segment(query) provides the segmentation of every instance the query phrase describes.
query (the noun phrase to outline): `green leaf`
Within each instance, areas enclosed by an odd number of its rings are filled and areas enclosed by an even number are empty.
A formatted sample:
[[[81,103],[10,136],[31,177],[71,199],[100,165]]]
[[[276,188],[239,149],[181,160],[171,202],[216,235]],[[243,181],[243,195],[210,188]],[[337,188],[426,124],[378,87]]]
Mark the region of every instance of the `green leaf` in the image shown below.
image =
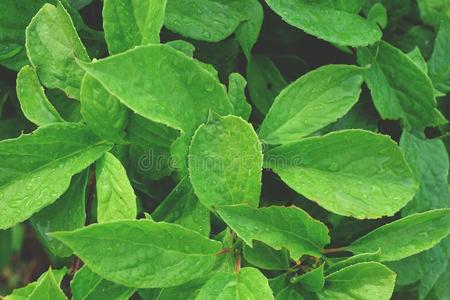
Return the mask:
[[[168,41],[166,44],[190,57],[193,57],[195,49],[195,46],[191,43],[184,40],[174,40],[172,41]]]
[[[157,298],[157,300],[192,300],[196,299],[196,297],[199,291],[209,277],[201,278],[192,281],[185,284],[169,288],[162,289]]]
[[[283,289],[276,295],[275,300],[304,300],[304,298],[302,295],[294,285],[289,285],[289,286]]]
[[[233,33],[241,22],[245,20],[245,15],[241,11],[234,9],[233,2],[241,2],[237,0],[226,1],[208,0],[167,0],[166,14],[164,24],[168,29],[172,31],[193,39],[212,42],[217,42],[224,39]]]
[[[178,184],[156,209],[152,214],[153,219],[156,221],[164,221],[179,224],[184,227],[198,232],[208,237],[210,233],[210,211],[200,203],[193,190],[188,178],[183,178]]]
[[[23,135],[15,139],[0,141],[0,167],[2,171],[0,177],[0,218],[0,229],[8,228],[29,218],[32,214],[53,203],[58,197],[64,193],[69,186],[71,177],[83,170],[96,160],[113,145],[101,140],[90,132],[86,127],[80,124],[64,123],[55,123],[40,128],[31,134]]]
[[[395,261],[418,253],[431,248],[444,238],[450,234],[450,209],[439,209],[411,215],[378,228],[354,242],[346,248],[354,253],[361,253],[374,252],[381,248],[380,261]]]
[[[450,206],[450,195],[448,189],[447,180],[449,164],[447,151],[442,141],[435,139],[431,140],[417,137],[410,133],[404,132],[400,140],[400,144],[413,171],[420,184],[418,192],[414,198],[401,212],[403,216],[409,215],[418,212],[424,212],[431,209],[446,208]],[[398,277],[397,281],[399,285],[407,285],[418,282],[418,288],[419,298],[422,299],[429,293],[435,283],[445,270],[449,260],[450,254],[450,239],[446,238],[431,249],[390,264],[389,266],[397,273]]]
[[[179,136],[179,132],[165,125],[153,122],[136,114],[131,114],[127,129],[128,134],[127,139],[130,144],[129,150],[131,165],[139,174],[152,179],[159,179],[162,177],[170,175],[173,171],[174,166],[172,163],[170,147]]]
[[[239,300],[243,299],[250,300],[267,300],[274,299],[273,295],[267,280],[259,270],[252,268],[243,268],[237,273],[231,273],[219,272],[212,276],[201,289],[195,300],[207,300],[211,299],[224,300],[232,299]]]
[[[72,249],[76,255],[80,257],[91,270],[107,280],[115,282],[125,286],[139,288],[152,288],[176,286],[205,275],[211,271],[215,262],[215,254],[221,249],[221,243],[206,238],[196,232],[184,228],[176,224],[158,223],[146,219],[140,220],[118,221],[92,225],[76,231],[53,233],[54,237],[60,240]]]
[[[262,166],[263,159],[261,145],[252,126],[239,117],[231,116],[220,117],[214,113],[206,124],[200,126],[193,137],[190,147],[188,160],[190,179],[195,192],[201,203],[209,208],[213,208],[218,205],[247,204],[254,207],[258,206],[261,188]]]
[[[333,131],[337,131],[347,129],[363,129],[369,131],[377,132],[377,119],[375,115],[374,117],[372,106],[365,101],[360,101],[344,116],[337,121],[324,128],[320,130],[320,133],[328,133]]]
[[[290,268],[289,261],[289,255],[287,251],[283,249],[278,251],[272,248],[261,242],[253,241],[252,248],[244,244],[243,251],[243,256],[246,261],[252,265],[259,268],[267,270],[286,270]]]
[[[110,54],[114,54],[119,53],[140,45],[153,44],[159,43],[159,34],[164,21],[165,9],[167,0],[151,0],[147,1],[131,0],[105,0],[103,6],[103,26],[105,33],[105,37]]]
[[[224,86],[219,83],[217,79],[191,58],[167,45],[149,45],[147,46],[139,46],[131,50],[89,64],[80,63],[85,70],[101,83],[107,91],[116,96],[124,104],[138,114],[155,122],[180,130],[184,133],[173,150],[180,167],[185,166],[184,162],[187,155],[189,141],[192,135],[199,125],[205,122],[210,109],[222,114],[232,113],[233,109],[228,99]],[[133,88],[130,89],[130,78],[133,78]]]
[[[79,63],[83,68],[123,103],[138,114],[151,120],[187,132],[192,132],[205,121],[210,109],[214,109],[218,113],[232,112],[232,107],[227,97],[224,87],[208,72],[201,67],[192,59],[166,45],[149,45],[147,46],[140,46],[122,53],[91,63]],[[133,78],[133,89],[129,88],[129,78]],[[167,88],[168,84],[171,88]]]
[[[403,216],[418,212],[424,212],[431,209],[443,208],[450,207],[450,195],[448,187],[447,179],[449,171],[449,160],[447,151],[443,141],[436,139],[425,139],[417,137],[410,133],[404,132],[401,137],[400,144],[406,159],[419,183],[419,189],[412,200],[403,208],[401,212]]]
[[[33,18],[28,26],[26,30],[26,46],[28,57],[35,69],[42,83],[49,88],[58,88],[64,91],[72,98],[79,99],[81,81],[85,72],[78,66],[75,60],[89,61],[89,57],[77,34],[70,16],[62,5],[58,3],[57,7],[50,4],[45,4]]]
[[[1,2],[0,11],[0,28],[2,29],[2,33],[0,37],[0,64],[2,64],[17,71],[28,63],[25,48],[25,28],[36,13],[48,0],[37,0],[32,2],[25,0],[5,0]]]
[[[446,0],[417,0],[421,18],[425,23],[434,27],[435,28],[439,28],[441,20],[450,20],[450,3]]]
[[[344,2],[334,1],[323,1],[289,0],[285,1],[275,0],[265,0],[269,7],[282,17],[284,21],[291,25],[301,29],[307,33],[329,42],[343,45],[356,47],[369,45],[381,39],[382,33],[376,25],[366,20],[362,17],[353,12],[348,12],[349,7]]]
[[[362,65],[371,65],[366,71],[365,79],[371,93],[375,106],[383,119],[402,120],[405,126],[415,128],[419,128],[438,125],[446,122],[445,118],[436,110],[436,101],[434,95],[434,90],[431,81],[427,75],[422,71],[418,65],[405,54],[398,49],[384,42],[380,42],[379,47],[369,49],[365,48],[358,49],[358,62]]]
[[[386,28],[388,21],[386,8],[380,3],[375,3],[371,8],[367,16],[368,21],[378,24],[382,29]]]
[[[27,299],[30,300],[67,300],[67,298],[63,292],[60,288],[51,269],[49,269],[45,275]]]
[[[437,35],[434,45],[433,52],[431,58],[429,62],[429,73],[430,77],[433,82],[434,86],[440,91],[446,93],[450,92],[450,68],[448,65],[448,54],[450,50],[450,4],[449,7],[449,21],[443,21],[440,26]]]
[[[317,292],[323,289],[325,283],[324,270],[324,264],[321,265],[321,266],[299,276],[295,277],[290,281],[293,283],[298,283],[306,290],[312,292]]]
[[[285,248],[290,251],[290,255],[292,259],[297,260],[303,255],[309,255],[321,257],[321,251],[325,245],[330,242],[327,227],[322,223],[310,217],[306,212],[296,207],[281,207],[275,206],[263,208],[253,208],[243,205],[237,205],[235,206],[228,206],[218,207],[217,211],[222,218],[238,236],[242,238],[248,246],[252,247],[252,241],[257,240],[263,242],[273,248],[279,250]]]
[[[39,126],[45,125],[51,123],[64,121],[63,119],[50,102],[45,94],[34,69],[29,66],[24,66],[17,75],[17,85],[16,83],[17,96],[20,102],[21,109],[26,117],[31,121]]]
[[[239,25],[235,32],[236,38],[239,42],[247,60],[251,60],[251,51],[255,43],[257,42],[259,35],[263,22],[264,17],[264,13],[262,5],[256,0],[242,0],[240,1],[233,1],[230,5],[234,5],[236,10],[242,12],[245,16],[246,20]]]
[[[247,65],[247,72],[248,87],[251,100],[262,115],[266,115],[270,108],[275,98],[287,84],[281,73],[276,66],[268,57],[260,55],[253,55]]]
[[[415,47],[412,51],[406,54],[424,73],[428,73],[428,67],[426,61],[418,47]]]
[[[103,157],[96,162],[96,180],[97,202],[97,219],[99,223],[118,220],[135,219],[137,214],[136,197],[133,189],[128,179],[126,171],[119,160],[112,153],[106,153]]]
[[[372,300],[376,294],[376,299],[383,300],[387,300],[391,299],[395,283],[396,274],[380,263],[374,262],[367,262],[353,265],[331,274],[327,276],[324,289],[318,292],[317,295],[320,300],[350,299],[359,300]]]
[[[432,289],[434,285],[438,283],[441,277],[445,277],[446,270],[449,263],[450,251],[450,237],[447,237],[438,244],[429,250],[420,253],[406,258],[399,261],[390,262],[388,265],[393,271],[397,273],[397,285],[402,286],[414,284],[417,288],[417,292],[419,299],[425,299]]]
[[[125,133],[124,131],[127,126],[129,115],[128,109],[114,96],[107,91],[103,87],[98,81],[88,74],[86,74],[82,80],[80,97],[81,105],[81,112],[83,119],[94,132],[106,139],[118,143],[124,143]]]
[[[76,272],[71,284],[72,300],[96,300],[103,299],[126,300],[130,298],[135,291],[135,289],[122,286],[102,278],[93,272],[88,267],[84,266]]]
[[[436,283],[431,293],[431,297],[428,298],[432,299],[447,300],[449,299],[450,291],[450,285],[449,287],[448,283],[450,280],[450,264],[448,264],[446,271],[445,271]]]
[[[32,282],[25,286],[20,288],[14,289],[12,293],[9,295],[4,297],[4,300],[25,300],[29,299],[29,297],[40,283],[42,282],[44,278],[46,278],[48,271],[44,273],[37,279],[37,281]],[[51,270],[58,286],[60,285],[63,278],[66,274],[67,273],[67,269],[65,268],[61,268],[63,269],[55,270]]]
[[[77,175],[73,176],[69,187],[65,193],[54,203],[40,211],[31,217],[31,223],[41,239],[52,254],[62,257],[70,256],[72,252],[69,248],[49,235],[46,234],[54,231],[73,230],[81,228],[85,225],[86,219],[85,203],[86,197],[86,190],[89,172],[88,171],[84,171]]]
[[[363,72],[359,67],[347,65],[327,65],[306,74],[287,87],[278,95],[264,120],[259,131],[259,135],[261,139],[270,144],[280,144],[297,141],[302,138],[335,121],[347,113],[354,104],[358,101],[361,90],[360,88],[363,81]]]
[[[369,262],[373,261],[374,262],[380,261],[379,260],[381,251],[379,249],[377,252],[371,253],[363,253],[355,255],[339,261],[333,264],[328,268],[324,271],[326,275],[333,273],[342,269],[358,263]]]
[[[251,112],[251,105],[247,101],[245,93],[245,88],[247,83],[244,77],[238,73],[232,73],[229,77],[228,97],[234,108],[234,114],[241,117],[245,120],[249,119]]]
[[[393,215],[410,201],[417,189],[417,185],[407,164],[398,146],[389,137],[362,130],[345,130],[331,133],[321,137],[313,137],[304,139],[300,142],[288,144],[275,148],[265,155],[266,165],[274,170],[281,178],[287,184],[296,191],[328,210],[341,215],[354,217],[360,219]]]

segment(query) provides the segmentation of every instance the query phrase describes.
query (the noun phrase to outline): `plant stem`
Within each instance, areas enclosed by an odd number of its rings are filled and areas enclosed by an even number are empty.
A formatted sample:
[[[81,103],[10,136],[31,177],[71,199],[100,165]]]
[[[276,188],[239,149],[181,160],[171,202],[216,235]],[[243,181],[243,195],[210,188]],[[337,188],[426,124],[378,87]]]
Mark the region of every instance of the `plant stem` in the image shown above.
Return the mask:
[[[345,247],[339,247],[337,248],[333,248],[325,249],[321,252],[325,254],[330,254],[334,253],[347,251]]]

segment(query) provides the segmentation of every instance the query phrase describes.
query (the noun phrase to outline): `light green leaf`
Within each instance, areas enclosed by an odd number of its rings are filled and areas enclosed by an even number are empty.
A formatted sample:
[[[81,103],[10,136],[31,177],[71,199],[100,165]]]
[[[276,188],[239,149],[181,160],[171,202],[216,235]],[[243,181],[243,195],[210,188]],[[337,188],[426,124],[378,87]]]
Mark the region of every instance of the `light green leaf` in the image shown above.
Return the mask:
[[[371,262],[371,261],[375,262],[379,261],[381,251],[379,249],[377,252],[371,253],[363,253],[355,255],[339,261],[333,264],[328,268],[324,271],[326,275],[333,273],[342,269],[358,263],[367,262]]]
[[[67,300],[67,298],[63,292],[60,288],[51,269],[49,269],[42,279],[38,284],[34,290],[27,299],[30,300]]]
[[[126,171],[119,160],[112,153],[106,153],[103,157],[96,162],[96,180],[97,202],[97,219],[99,223],[118,220],[135,219],[137,214],[136,197],[133,189],[128,179]]]
[[[93,272],[88,267],[84,266],[76,272],[71,284],[72,300],[99,300],[103,299],[126,300],[130,298],[135,291],[135,289],[122,286],[102,278]]]
[[[34,67],[43,85],[49,88],[58,88],[66,92],[72,98],[79,99],[81,81],[85,72],[78,66],[75,60],[89,61],[89,57],[77,34],[70,16],[62,5],[58,3],[57,7],[50,4],[45,4],[33,18],[26,29],[26,46],[28,58]]]
[[[208,300],[212,299],[221,300],[227,300],[231,299],[240,300],[267,300],[274,299],[273,295],[267,280],[261,272],[254,268],[243,268],[237,273],[231,273],[219,272],[212,276],[201,289],[195,300]]]
[[[445,118],[436,110],[436,103],[433,86],[429,78],[414,61],[398,49],[382,41],[379,46],[371,49],[361,48],[358,51],[358,62],[362,65],[369,65],[370,67],[366,70],[365,79],[371,93],[375,106],[383,119],[391,119],[396,120],[401,119],[407,127],[419,128],[438,125],[446,122]]]
[[[53,235],[72,249],[76,255],[80,257],[91,270],[106,279],[129,287],[142,288],[148,288],[169,287],[179,285],[203,276],[210,272],[214,266],[215,260],[215,254],[221,249],[221,243],[206,238],[196,232],[184,228],[176,224],[158,223],[146,219],[140,220],[118,221],[92,225],[75,231],[54,233]]]
[[[238,73],[232,73],[229,77],[228,96],[234,108],[234,114],[241,117],[245,120],[249,119],[251,112],[251,105],[247,101],[245,93],[245,88],[247,83],[244,77]]]
[[[266,115],[270,108],[275,98],[287,84],[281,73],[272,61],[268,57],[260,55],[253,55],[247,65],[247,78],[250,97],[253,103],[262,115]]]
[[[365,0],[322,0],[323,3],[333,7],[347,12],[356,14],[359,13],[364,4]]]
[[[195,49],[195,46],[191,43],[184,40],[174,40],[166,43],[166,44],[190,57],[193,57]]]
[[[434,43],[433,53],[429,62],[429,74],[431,78],[436,89],[444,93],[450,92],[450,67],[448,63],[448,54],[450,51],[450,3],[449,5],[449,20],[442,22],[439,28],[436,39]]]
[[[167,6],[164,24],[168,29],[184,36],[198,40],[213,42],[221,41],[233,33],[241,22],[245,20],[245,15],[240,11],[235,9],[232,2],[240,3],[241,0],[222,1],[214,0],[167,0]]]
[[[285,248],[290,251],[290,255],[292,259],[297,260],[303,255],[309,255],[321,257],[321,251],[325,245],[330,242],[327,227],[322,223],[314,219],[302,210],[296,207],[282,207],[274,206],[262,208],[252,208],[245,205],[238,205],[234,206],[226,206],[218,207],[217,211],[228,226],[252,248],[252,240],[257,240],[263,242],[273,248],[279,250]]]
[[[55,231],[72,230],[81,228],[85,225],[86,219],[85,203],[86,197],[86,189],[89,172],[87,170],[77,175],[73,176],[69,187],[67,190],[56,202],[40,211],[31,217],[31,223],[41,239],[52,254],[62,257],[66,257],[71,255],[72,251],[62,243],[56,240],[46,233]]]
[[[193,190],[188,178],[183,178],[172,191],[155,210],[152,214],[153,219],[156,221],[164,221],[179,224],[184,227],[198,232],[208,237],[210,233],[210,211],[200,203]]]
[[[124,104],[138,114],[155,122],[163,124],[173,128],[181,130],[184,134],[177,144],[177,148],[172,150],[176,155],[179,165],[183,166],[188,150],[189,141],[192,135],[199,125],[205,122],[210,109],[221,114],[231,113],[233,108],[226,94],[225,88],[220,84],[216,78],[202,67],[193,59],[167,45],[150,45],[146,46],[139,46],[131,50],[89,64],[80,63],[85,70],[96,79],[112,94],[116,96]],[[133,78],[133,88],[130,89],[130,78]]]
[[[444,238],[450,234],[450,209],[438,209],[422,213],[414,214],[380,227],[357,240],[345,248],[355,253],[361,253],[374,252],[381,248],[380,261],[395,261],[429,249],[438,243]]]
[[[205,121],[210,109],[214,109],[218,113],[232,112],[232,107],[227,97],[224,87],[208,72],[198,65],[195,61],[169,46],[165,45],[149,45],[147,46],[140,46],[122,53],[91,63],[80,63],[83,68],[123,103],[138,114],[151,120],[187,132],[192,132]],[[129,88],[129,78],[133,78],[133,89]]]
[[[65,192],[69,186],[71,177],[80,172],[96,160],[113,145],[101,140],[81,124],[63,123],[55,123],[39,128],[31,134],[21,136],[15,139],[0,141],[0,148],[0,189],[0,229],[8,228],[29,218],[31,215],[54,202],[57,198]]]
[[[245,260],[252,265],[261,269],[270,270],[286,270],[290,268],[289,261],[289,256],[288,252],[284,249],[278,251],[272,248],[261,242],[254,240],[251,248],[250,246],[244,245],[243,250],[243,256]]]
[[[44,273],[36,280],[37,281],[32,282],[25,286],[20,288],[14,289],[12,293],[11,294],[4,297],[4,300],[25,300],[29,299],[29,297],[46,276],[48,272],[48,271]],[[52,272],[58,286],[60,285],[63,278],[66,274],[67,273],[67,269],[65,268],[61,268],[63,269],[56,270],[52,270]]]
[[[358,101],[361,90],[361,85],[363,81],[363,72],[361,68],[355,66],[345,65],[327,65],[306,74],[284,89],[276,98],[261,126],[259,133],[261,139],[270,144],[282,144],[297,141],[302,138],[335,121],[347,113],[354,104]]]
[[[45,125],[51,123],[64,121],[63,119],[50,102],[45,94],[34,69],[29,66],[25,66],[20,71],[17,76],[16,90],[18,99],[19,99],[21,108],[25,116],[34,123],[39,126]]]
[[[400,140],[400,145],[405,155],[405,157],[419,183],[419,189],[412,200],[403,208],[401,212],[403,216],[418,212],[424,212],[431,209],[443,208],[450,207],[450,195],[448,187],[447,179],[449,171],[449,160],[447,150],[443,142],[437,139],[426,139],[417,137],[410,133],[404,132]]]
[[[140,45],[153,44],[159,43],[159,34],[164,21],[165,9],[167,0],[149,0],[145,1],[139,0],[105,0],[103,6],[103,26],[105,33],[105,37],[110,54],[114,54],[119,53]]]
[[[369,45],[381,39],[382,34],[377,25],[370,22],[355,13],[345,11],[349,9],[345,2],[333,1],[323,1],[289,0],[285,1],[275,0],[265,0],[269,7],[282,17],[284,21],[291,25],[301,29],[307,33],[329,42],[341,45],[352,46],[356,47]]]
[[[246,204],[254,207],[258,206],[261,188],[262,166],[263,159],[261,145],[252,126],[239,117],[231,116],[221,117],[213,113],[208,122],[200,126],[193,137],[189,151],[189,156],[188,160],[190,179],[195,192],[201,203],[209,208],[213,208],[219,205]]]
[[[327,276],[324,289],[318,292],[317,295],[320,300],[352,299],[353,300],[373,300],[375,295],[377,300],[387,300],[391,299],[395,283],[396,274],[380,263],[374,262],[367,262],[353,265],[331,274]]]
[[[82,80],[80,97],[81,105],[81,112],[83,119],[94,132],[106,139],[118,143],[124,143],[125,132],[124,131],[128,123],[129,113],[128,109],[114,96],[107,91],[103,87],[98,81],[88,74],[86,74]]]
[[[417,185],[407,164],[398,146],[389,137],[362,130],[345,130],[331,133],[324,136],[307,138],[299,142],[288,144],[275,148],[265,155],[266,165],[274,170],[281,178],[287,184],[296,191],[328,210],[341,215],[354,217],[360,219],[393,215],[411,200],[417,189]]]

